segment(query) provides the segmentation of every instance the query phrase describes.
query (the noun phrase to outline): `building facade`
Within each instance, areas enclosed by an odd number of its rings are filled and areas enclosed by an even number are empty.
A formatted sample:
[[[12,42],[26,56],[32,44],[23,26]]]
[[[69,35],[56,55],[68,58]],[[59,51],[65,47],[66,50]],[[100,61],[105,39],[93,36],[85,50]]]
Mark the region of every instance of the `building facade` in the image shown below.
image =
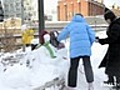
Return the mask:
[[[71,20],[72,16],[77,13],[80,13],[84,16],[90,16],[103,15],[104,9],[104,5],[102,1],[103,0],[99,1],[101,0],[97,1],[91,0],[59,0],[57,8],[58,16],[58,21],[67,21]]]
[[[21,0],[3,0],[4,12],[4,18],[7,19],[10,17],[21,17]]]
[[[4,17],[5,19],[12,18],[16,18],[14,17],[21,18],[22,16],[22,19],[26,20],[24,21],[31,20],[33,15],[34,15],[34,10],[31,4],[32,1],[33,0],[3,0],[4,12]],[[23,14],[22,11],[22,6],[23,8]]]

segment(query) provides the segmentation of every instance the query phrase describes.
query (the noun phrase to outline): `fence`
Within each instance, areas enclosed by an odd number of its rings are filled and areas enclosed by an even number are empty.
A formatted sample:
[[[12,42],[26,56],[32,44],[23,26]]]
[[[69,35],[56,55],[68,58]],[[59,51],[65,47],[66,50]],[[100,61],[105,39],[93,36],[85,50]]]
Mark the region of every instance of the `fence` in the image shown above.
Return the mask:
[[[58,23],[46,23],[45,26],[45,30],[47,30],[49,32],[55,30],[59,31],[63,29],[63,27],[69,22],[60,22]],[[95,32],[102,31],[106,30],[107,26],[108,25],[105,24],[101,25],[90,25],[93,29]],[[16,32],[18,31],[20,33],[16,34],[16,33],[13,35],[12,36],[12,38],[14,38],[16,42],[16,46],[20,46],[23,44],[19,41],[21,41],[21,36],[20,31],[22,30],[18,29],[17,30]],[[30,26],[35,29],[35,34],[34,35],[36,39],[39,35],[38,31],[38,27],[36,26]],[[5,37],[4,35],[0,35],[0,40],[4,39],[8,39],[11,38],[11,36],[9,36],[9,35]],[[5,45],[1,43],[0,45],[0,49],[1,48]],[[11,29],[8,30],[11,31]]]
[[[56,78],[51,81],[47,82],[43,85],[32,89],[35,90],[46,90],[48,88],[53,88],[53,90],[57,90],[55,89],[59,90],[63,90],[63,89],[65,85],[65,79],[63,78],[60,79],[60,77],[58,77]]]

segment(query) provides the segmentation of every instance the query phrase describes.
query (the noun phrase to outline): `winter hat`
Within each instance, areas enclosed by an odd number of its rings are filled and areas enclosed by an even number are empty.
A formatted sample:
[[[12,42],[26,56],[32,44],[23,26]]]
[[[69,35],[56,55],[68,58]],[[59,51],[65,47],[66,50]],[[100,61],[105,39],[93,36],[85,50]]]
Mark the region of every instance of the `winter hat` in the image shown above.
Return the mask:
[[[105,20],[111,19],[109,20],[113,21],[116,17],[115,15],[110,9],[106,8],[105,8],[104,15]]]
[[[21,30],[24,31],[27,29],[27,25],[25,24],[21,26]]]
[[[40,31],[40,38],[39,36],[40,40],[40,44],[43,45],[45,43],[44,39],[44,35],[47,34],[48,34],[48,32],[44,30]]]

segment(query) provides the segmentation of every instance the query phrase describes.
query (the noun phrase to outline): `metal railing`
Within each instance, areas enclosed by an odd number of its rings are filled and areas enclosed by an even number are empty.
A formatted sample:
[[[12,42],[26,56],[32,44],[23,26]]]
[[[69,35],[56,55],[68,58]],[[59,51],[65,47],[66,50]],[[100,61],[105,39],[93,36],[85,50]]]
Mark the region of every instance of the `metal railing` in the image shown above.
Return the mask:
[[[35,90],[46,90],[48,88],[53,88],[53,90],[56,90],[57,87],[59,90],[63,90],[63,89],[65,86],[65,79],[63,78],[60,79],[60,77],[58,77],[56,78],[51,81],[47,82],[43,85],[32,89]]]
[[[63,29],[64,27],[68,22],[64,23],[54,23],[46,24],[45,30],[47,30],[49,32],[54,30],[58,30],[59,31]],[[106,24],[102,25],[90,25],[93,29],[95,32],[103,31],[106,30],[106,29],[108,25],[104,25]],[[12,37],[13,38],[17,39],[15,40],[17,41],[18,40],[19,42],[22,36],[21,34],[14,34]],[[38,30],[38,28],[37,27],[32,27],[35,28],[35,34],[34,35],[36,39],[39,35]],[[7,39],[11,38],[11,36],[7,35],[6,38],[3,34],[2,36],[1,34],[0,39]],[[22,43],[16,43],[16,46],[22,46]],[[1,46],[5,46],[1,44],[0,47],[1,48],[3,47]],[[17,30],[18,30],[18,29],[17,28]],[[20,29],[19,28],[19,30],[20,30]]]
[[[49,25],[45,27],[45,30],[49,32],[53,30],[58,30],[58,31],[62,30],[65,25],[63,24],[64,25],[54,24],[47,24]],[[90,25],[96,33],[96,31],[102,31],[106,30],[106,29],[108,25]],[[13,35],[13,37],[17,38],[21,38],[21,34],[17,34]],[[36,27],[32,27],[37,30],[35,32],[37,33],[34,34],[36,38],[38,35],[38,28]],[[4,35],[2,35],[1,34],[0,39],[4,38]],[[10,36],[5,37],[8,38],[10,38]],[[20,30],[20,29],[19,28],[19,30]]]

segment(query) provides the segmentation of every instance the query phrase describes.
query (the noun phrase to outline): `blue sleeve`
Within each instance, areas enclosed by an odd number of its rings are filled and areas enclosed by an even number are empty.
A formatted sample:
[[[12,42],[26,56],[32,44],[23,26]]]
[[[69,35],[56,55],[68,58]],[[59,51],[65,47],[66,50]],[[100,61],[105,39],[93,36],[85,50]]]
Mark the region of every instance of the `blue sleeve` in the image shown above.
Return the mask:
[[[66,26],[65,26],[58,36],[57,39],[59,41],[63,40],[67,38],[69,34],[69,25],[68,25]]]
[[[87,25],[87,30],[91,44],[92,45],[95,40],[95,33],[90,26]]]

